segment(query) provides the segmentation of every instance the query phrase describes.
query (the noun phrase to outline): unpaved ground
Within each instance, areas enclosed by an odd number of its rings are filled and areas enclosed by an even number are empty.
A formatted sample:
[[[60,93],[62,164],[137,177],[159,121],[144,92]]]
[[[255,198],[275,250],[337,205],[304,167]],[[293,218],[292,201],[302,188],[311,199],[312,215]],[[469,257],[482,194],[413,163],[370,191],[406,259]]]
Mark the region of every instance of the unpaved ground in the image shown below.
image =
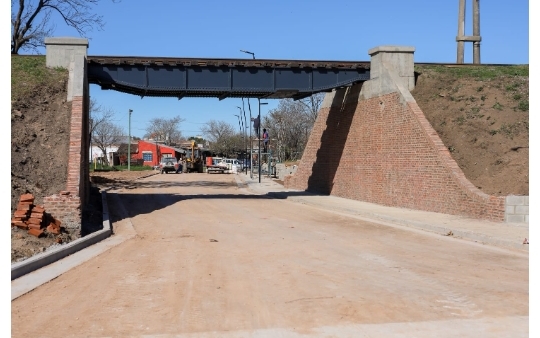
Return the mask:
[[[250,194],[238,188],[233,175],[184,174],[180,175],[155,175],[131,184],[123,190],[109,192],[114,232],[121,233],[132,225],[138,235],[11,302],[12,337],[130,337],[137,336],[170,337],[297,337],[316,336],[323,337],[396,336],[419,337],[528,337],[529,295],[527,255],[475,245],[451,238],[370,223],[284,200]]]

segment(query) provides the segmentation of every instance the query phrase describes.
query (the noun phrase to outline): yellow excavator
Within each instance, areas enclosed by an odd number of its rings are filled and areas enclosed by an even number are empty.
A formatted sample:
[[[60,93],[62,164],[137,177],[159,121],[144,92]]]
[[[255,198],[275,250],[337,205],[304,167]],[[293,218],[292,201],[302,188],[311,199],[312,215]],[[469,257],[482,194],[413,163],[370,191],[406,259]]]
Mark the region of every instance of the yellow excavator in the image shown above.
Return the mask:
[[[199,149],[196,145],[194,139],[188,144],[184,144],[186,145],[181,148],[187,151],[186,158],[186,172],[198,172],[203,173],[203,165],[201,157],[202,154],[200,153]]]

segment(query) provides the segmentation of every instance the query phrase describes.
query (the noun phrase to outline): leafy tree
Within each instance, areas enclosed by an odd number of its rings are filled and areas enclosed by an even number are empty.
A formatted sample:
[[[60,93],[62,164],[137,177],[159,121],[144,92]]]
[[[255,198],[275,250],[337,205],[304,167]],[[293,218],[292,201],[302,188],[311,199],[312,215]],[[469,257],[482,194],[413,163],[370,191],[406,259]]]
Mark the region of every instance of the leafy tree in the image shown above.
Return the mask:
[[[191,136],[191,137],[188,138],[189,141],[193,140],[197,144],[201,144],[205,145],[207,142],[204,138]]]
[[[66,25],[75,29],[81,37],[86,37],[86,33],[92,31],[96,26],[98,30],[102,30],[105,24],[102,16],[93,13],[93,9],[102,0],[11,0],[11,54],[18,54],[21,49],[37,52],[38,48],[44,46],[44,39],[54,34],[55,27],[53,16],[58,16]],[[111,0],[118,3],[121,0]]]
[[[179,129],[180,124],[185,120],[177,116],[169,119],[163,118],[154,118],[150,120],[149,124],[146,129],[146,133],[144,137],[153,139],[157,141],[161,141],[168,145],[175,144],[181,142],[182,136],[181,132]]]

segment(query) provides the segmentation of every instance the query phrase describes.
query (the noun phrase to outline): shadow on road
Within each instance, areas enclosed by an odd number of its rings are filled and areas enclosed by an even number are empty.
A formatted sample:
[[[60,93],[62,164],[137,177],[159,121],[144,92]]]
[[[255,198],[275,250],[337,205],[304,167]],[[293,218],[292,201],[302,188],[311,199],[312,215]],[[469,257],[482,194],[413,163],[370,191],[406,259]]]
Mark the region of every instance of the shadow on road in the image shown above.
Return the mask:
[[[271,191],[264,194],[257,195],[240,193],[236,194],[226,193],[192,194],[170,193],[159,192],[140,194],[125,192],[120,193],[109,190],[107,199],[112,209],[120,207],[113,203],[117,196],[122,202],[127,214],[123,216],[123,213],[115,212],[111,209],[111,222],[117,222],[126,217],[132,218],[138,215],[151,213],[155,211],[163,209],[172,205],[183,201],[196,199],[203,200],[254,200],[285,199],[296,196],[327,196],[325,195],[302,191],[285,192],[283,191]],[[218,189],[228,188],[236,185],[235,183],[221,182],[200,181],[198,182],[129,182],[128,186],[124,185],[116,187],[126,189],[149,188],[188,187],[203,186]],[[112,185],[110,188],[115,189]]]

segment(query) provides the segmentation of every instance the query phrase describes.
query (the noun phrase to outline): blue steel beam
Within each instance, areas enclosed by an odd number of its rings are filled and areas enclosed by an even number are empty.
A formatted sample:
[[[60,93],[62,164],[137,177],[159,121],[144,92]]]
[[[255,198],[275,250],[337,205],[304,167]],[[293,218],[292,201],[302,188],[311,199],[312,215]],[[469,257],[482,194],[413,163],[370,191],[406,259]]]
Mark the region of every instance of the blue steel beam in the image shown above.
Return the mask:
[[[290,98],[297,99],[364,81],[369,80],[369,62],[273,60],[219,59],[153,58],[119,57],[110,57],[88,56],[88,79],[90,83],[97,84],[103,89],[110,89],[139,96],[176,97],[180,99],[184,97],[215,97],[221,99],[233,97],[276,99]]]

